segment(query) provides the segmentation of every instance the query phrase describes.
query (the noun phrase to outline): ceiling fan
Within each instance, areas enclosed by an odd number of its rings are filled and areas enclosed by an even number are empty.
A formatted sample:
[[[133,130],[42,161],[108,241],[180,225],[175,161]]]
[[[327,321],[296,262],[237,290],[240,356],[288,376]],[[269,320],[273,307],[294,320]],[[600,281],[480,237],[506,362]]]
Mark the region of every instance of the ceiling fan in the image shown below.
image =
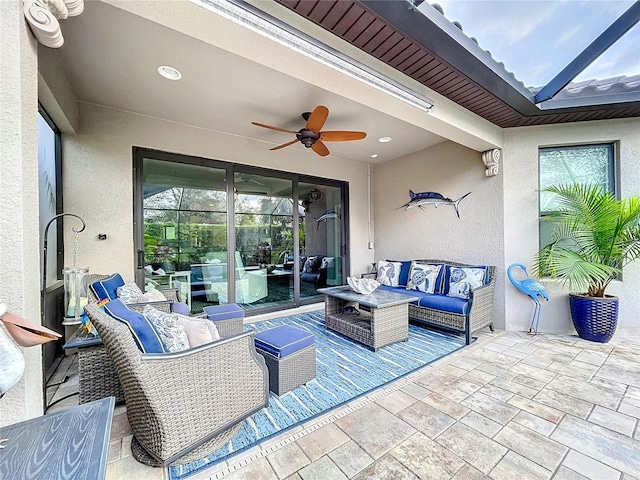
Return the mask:
[[[264,124],[256,122],[251,122],[253,125],[278,131],[294,134],[296,139],[281,145],[272,148],[269,150],[277,150],[294,144],[299,141],[306,147],[311,149],[320,156],[327,156],[330,152],[323,142],[326,141],[344,141],[359,140],[366,137],[366,132],[346,131],[321,131],[328,116],[329,112],[327,107],[320,105],[315,108],[312,112],[306,112],[302,114],[303,119],[307,122],[304,128],[298,131],[294,131]]]

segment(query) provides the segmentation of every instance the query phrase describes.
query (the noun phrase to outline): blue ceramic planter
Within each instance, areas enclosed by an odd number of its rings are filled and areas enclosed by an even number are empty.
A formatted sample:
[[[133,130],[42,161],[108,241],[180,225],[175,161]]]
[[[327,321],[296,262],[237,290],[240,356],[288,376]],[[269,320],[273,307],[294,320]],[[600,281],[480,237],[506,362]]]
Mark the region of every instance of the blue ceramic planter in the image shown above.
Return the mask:
[[[617,326],[618,310],[618,297],[613,296],[597,297],[590,297],[583,295],[569,294],[571,315],[574,326],[579,336],[584,339],[591,341],[602,343],[608,342],[614,334]]]

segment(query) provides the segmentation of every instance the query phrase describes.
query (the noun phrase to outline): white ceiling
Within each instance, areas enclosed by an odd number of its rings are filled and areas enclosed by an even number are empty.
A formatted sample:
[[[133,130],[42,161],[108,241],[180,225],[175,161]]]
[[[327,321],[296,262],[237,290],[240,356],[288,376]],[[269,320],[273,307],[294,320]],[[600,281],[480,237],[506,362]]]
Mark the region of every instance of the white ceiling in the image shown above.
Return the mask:
[[[265,150],[293,139],[290,134],[255,127],[249,123],[255,121],[293,130],[301,129],[305,123],[300,115],[320,104],[326,105],[331,111],[323,130],[354,130],[367,132],[367,139],[351,142],[326,142],[332,156],[362,162],[374,163],[400,157],[443,141],[442,137],[364,105],[257,63],[141,17],[102,2],[85,2],[85,12],[62,22],[65,44],[56,52],[76,96],[80,100],[170,120],[211,130],[258,140],[263,143],[247,142]],[[178,82],[164,79],[156,72],[159,65],[173,66],[183,74]],[[299,149],[303,155],[316,155],[299,144],[289,147]],[[381,136],[392,136],[392,142],[383,144],[377,141]],[[157,8],[170,7],[171,2],[156,2]],[[203,9],[201,15],[216,15]],[[369,156],[374,153],[380,154],[375,160]],[[268,155],[279,155],[277,150]]]

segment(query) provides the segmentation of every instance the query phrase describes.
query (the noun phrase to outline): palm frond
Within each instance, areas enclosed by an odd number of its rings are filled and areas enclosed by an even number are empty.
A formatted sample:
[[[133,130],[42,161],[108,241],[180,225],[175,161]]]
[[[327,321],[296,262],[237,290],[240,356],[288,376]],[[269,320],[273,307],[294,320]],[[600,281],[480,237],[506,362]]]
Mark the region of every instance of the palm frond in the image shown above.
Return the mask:
[[[611,280],[620,272],[623,265],[640,258],[640,199],[635,197],[619,202],[612,193],[606,192],[599,186],[576,184],[568,184],[549,187],[545,191],[556,194],[556,208],[546,214],[543,220],[554,222],[555,226],[552,236],[552,243],[541,249],[536,256],[534,270],[537,275],[555,277],[569,283],[571,289],[587,290],[593,294],[604,295],[604,290]]]

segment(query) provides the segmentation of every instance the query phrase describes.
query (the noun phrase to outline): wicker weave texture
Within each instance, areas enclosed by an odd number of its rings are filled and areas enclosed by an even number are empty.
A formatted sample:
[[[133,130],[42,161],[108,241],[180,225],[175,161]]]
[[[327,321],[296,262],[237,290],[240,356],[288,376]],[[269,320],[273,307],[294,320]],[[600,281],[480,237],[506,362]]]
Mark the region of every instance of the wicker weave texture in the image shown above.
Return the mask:
[[[268,373],[263,361],[256,354],[252,333],[247,333],[177,354],[144,355],[139,351],[127,326],[109,317],[92,303],[86,307],[86,311],[99,332],[119,378],[126,398],[128,420],[135,437],[146,452],[164,463],[182,463],[209,453],[220,447],[237,427],[237,423],[268,403]],[[203,439],[216,435],[201,446]]]
[[[310,345],[285,357],[279,358],[271,354],[256,347],[257,352],[264,357],[269,373],[269,389],[277,395],[281,395],[298,387],[308,382],[316,377],[316,350],[315,345]]]
[[[243,318],[232,318],[234,319],[221,320],[213,322],[217,328],[218,332],[222,338],[225,338],[242,333],[243,329]]]
[[[79,403],[82,404],[101,399],[108,396],[114,396],[116,403],[124,402],[124,394],[119,380],[112,363],[103,345],[99,345],[79,349],[78,355],[79,393]]]
[[[343,313],[344,307],[351,302],[329,295],[325,295],[325,326],[376,350],[387,345],[408,340],[408,304],[385,306],[368,310],[360,309],[360,315],[353,313]]]

